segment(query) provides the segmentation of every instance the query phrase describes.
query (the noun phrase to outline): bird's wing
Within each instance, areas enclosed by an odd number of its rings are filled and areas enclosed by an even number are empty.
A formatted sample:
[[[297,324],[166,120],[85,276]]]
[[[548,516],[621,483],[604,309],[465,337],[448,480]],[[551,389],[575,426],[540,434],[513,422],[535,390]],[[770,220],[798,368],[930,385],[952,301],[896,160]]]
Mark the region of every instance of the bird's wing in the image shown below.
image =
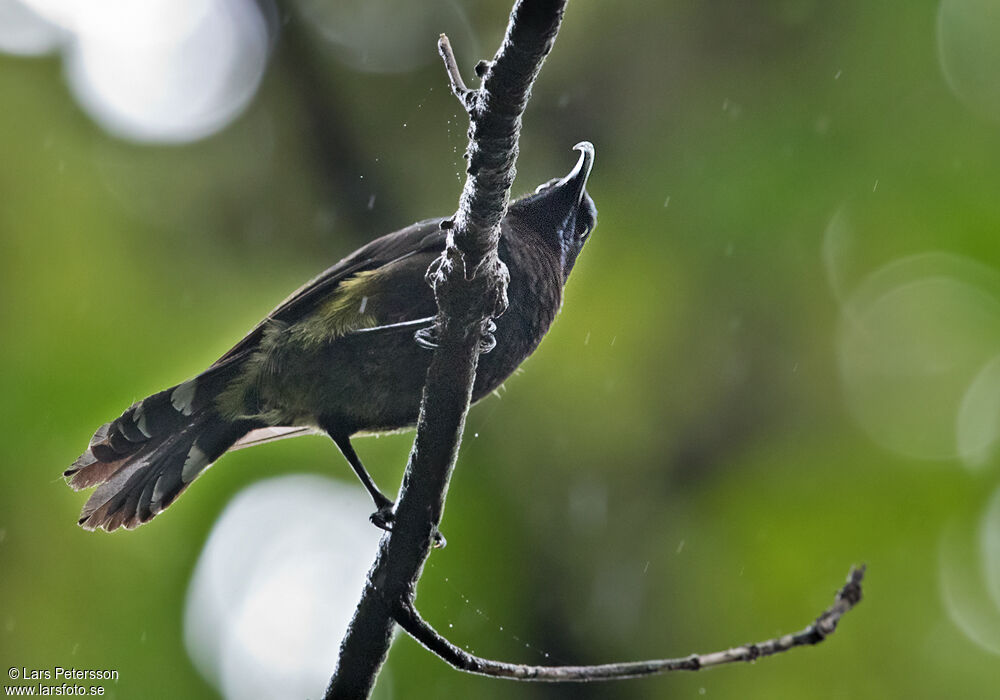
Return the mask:
[[[342,282],[363,271],[371,271],[414,255],[444,250],[447,233],[440,228],[441,219],[432,219],[416,223],[399,231],[385,235],[360,248],[296,290],[234,346],[213,364],[212,369],[221,366],[243,357],[254,350],[263,335],[266,324],[272,321],[291,323],[309,314],[321,303],[329,299],[331,294]]]

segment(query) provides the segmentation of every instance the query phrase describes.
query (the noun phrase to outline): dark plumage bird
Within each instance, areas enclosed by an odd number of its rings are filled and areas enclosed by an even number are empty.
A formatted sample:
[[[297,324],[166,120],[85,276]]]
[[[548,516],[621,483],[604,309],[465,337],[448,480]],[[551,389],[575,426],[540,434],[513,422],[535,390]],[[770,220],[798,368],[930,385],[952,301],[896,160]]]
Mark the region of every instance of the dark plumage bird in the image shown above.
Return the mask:
[[[285,437],[321,432],[332,438],[368,489],[378,510],[371,518],[382,527],[391,519],[393,502],[376,487],[350,444],[351,435],[398,430],[415,424],[430,354],[415,341],[414,332],[432,324],[437,305],[424,278],[428,266],[443,251],[447,237],[440,218],[423,221],[377,239],[348,256],[291,295],[227,353],[197,377],[138,401],[95,433],[86,451],[64,473],[73,489],[97,487],[83,508],[79,522],[86,529],[135,528],[166,508],[204,470],[227,451]],[[480,359],[473,396],[475,402],[494,390],[535,350],[560,309],[563,286],[596,221],[596,209],[585,188],[595,155],[591,143],[577,144],[582,156],[569,175],[540,186],[535,193],[512,203],[502,223],[499,253],[510,273],[508,310],[495,321],[495,348]]]

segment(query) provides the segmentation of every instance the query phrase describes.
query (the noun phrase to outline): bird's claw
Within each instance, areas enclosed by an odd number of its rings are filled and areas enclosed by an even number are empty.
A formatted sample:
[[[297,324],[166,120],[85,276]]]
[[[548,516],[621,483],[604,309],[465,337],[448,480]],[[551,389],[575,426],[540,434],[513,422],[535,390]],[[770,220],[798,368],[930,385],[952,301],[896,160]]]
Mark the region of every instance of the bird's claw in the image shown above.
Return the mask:
[[[388,532],[392,531],[392,527],[394,522],[394,504],[391,502],[381,507],[369,516],[369,520],[378,528]],[[431,547],[437,549],[443,549],[447,544],[447,540],[436,527],[431,537]]]
[[[484,320],[479,346],[479,350],[480,354],[486,354],[493,350],[497,344],[495,333],[497,329],[496,325],[492,318]]]
[[[415,342],[422,348],[428,350],[436,350],[438,346],[437,337],[437,328],[436,323],[415,332],[414,337]]]
[[[414,341],[421,347],[427,350],[435,350],[439,347],[437,327],[435,323],[425,328],[420,329],[414,333]],[[493,350],[497,344],[495,333],[497,329],[495,322],[490,318],[483,322],[483,326],[479,343],[479,350],[480,354],[486,354]]]
[[[368,517],[370,522],[378,528],[387,531],[391,531],[394,518],[394,503],[390,502],[380,507]]]

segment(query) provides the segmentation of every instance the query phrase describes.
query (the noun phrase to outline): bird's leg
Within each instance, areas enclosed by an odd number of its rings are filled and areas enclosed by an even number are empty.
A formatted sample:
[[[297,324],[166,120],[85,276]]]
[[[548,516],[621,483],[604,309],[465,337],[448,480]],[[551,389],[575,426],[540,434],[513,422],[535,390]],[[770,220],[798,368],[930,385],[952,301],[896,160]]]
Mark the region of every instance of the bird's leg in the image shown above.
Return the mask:
[[[372,498],[377,510],[368,518],[376,527],[388,531],[392,529],[394,502],[382,493],[374,482],[354,450],[349,438],[340,436],[332,432],[327,432],[331,437],[351,466]],[[432,537],[432,547],[437,548],[443,548],[448,544],[445,538],[436,527]]]
[[[353,448],[349,438],[340,436],[332,432],[327,432],[336,444],[355,472],[373,500],[376,510],[370,517],[371,522],[377,527],[384,530],[390,530],[393,517],[394,502],[386,496],[382,492],[376,485]]]

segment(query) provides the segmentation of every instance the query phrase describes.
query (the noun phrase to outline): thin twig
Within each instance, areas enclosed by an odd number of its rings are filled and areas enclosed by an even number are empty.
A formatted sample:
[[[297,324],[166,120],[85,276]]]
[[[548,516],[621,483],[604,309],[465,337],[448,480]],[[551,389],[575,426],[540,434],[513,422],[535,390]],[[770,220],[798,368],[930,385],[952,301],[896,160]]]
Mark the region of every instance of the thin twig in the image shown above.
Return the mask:
[[[752,662],[756,659],[781,653],[797,647],[818,644],[834,632],[842,616],[852,609],[862,598],[861,584],[865,569],[863,566],[851,570],[846,583],[839,591],[833,605],[802,631],[754,644],[746,644],[723,651],[677,658],[583,666],[538,666],[508,663],[487,659],[470,654],[453,644],[431,627],[419,614],[410,601],[404,601],[395,609],[396,621],[415,639],[436,655],[457,669],[476,674],[502,678],[548,682],[581,682],[623,679],[675,671],[696,671],[736,662]]]
[[[451,89],[454,94],[467,108],[468,106],[466,100],[469,90],[464,82],[449,40],[447,36],[442,33],[439,38],[438,45],[438,51],[444,62]]]

